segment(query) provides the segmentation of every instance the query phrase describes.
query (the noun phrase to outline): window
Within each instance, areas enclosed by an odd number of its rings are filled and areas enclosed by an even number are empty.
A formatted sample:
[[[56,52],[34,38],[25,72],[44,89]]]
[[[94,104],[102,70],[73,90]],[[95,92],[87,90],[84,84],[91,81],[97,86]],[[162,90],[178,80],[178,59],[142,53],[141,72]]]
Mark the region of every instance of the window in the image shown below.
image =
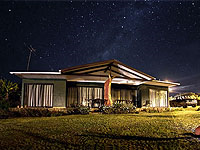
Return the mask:
[[[67,97],[67,106],[69,107],[75,105],[79,105],[88,106],[88,100],[91,99],[103,99],[103,88],[91,87],[70,87],[68,88]]]
[[[157,90],[151,89],[149,90],[150,98],[150,107],[166,107],[168,106],[167,97],[167,91],[159,90],[161,91]]]
[[[111,94],[112,96],[112,100],[115,102],[120,102],[120,100],[123,104],[124,102],[127,103],[134,103],[136,106],[135,102],[136,104],[137,95],[137,91],[135,90],[126,89],[112,88]]]
[[[25,106],[34,107],[52,107],[53,95],[53,84],[25,84],[24,89],[25,93],[24,91],[24,106],[27,105]]]

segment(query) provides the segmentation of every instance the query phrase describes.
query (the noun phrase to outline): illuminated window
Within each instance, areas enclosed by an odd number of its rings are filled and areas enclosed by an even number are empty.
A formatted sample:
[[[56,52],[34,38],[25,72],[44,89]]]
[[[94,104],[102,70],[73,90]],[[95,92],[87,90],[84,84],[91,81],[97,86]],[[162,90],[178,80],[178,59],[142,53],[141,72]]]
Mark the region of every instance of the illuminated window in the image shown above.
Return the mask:
[[[149,90],[150,98],[150,107],[167,107],[168,104],[167,99],[167,91],[159,90],[161,91],[157,90],[151,89]]]
[[[25,106],[32,107],[52,107],[53,95],[53,84],[25,84],[24,88],[25,92],[24,99],[24,106],[27,105]]]
[[[67,97],[67,105],[68,107],[73,106],[79,105],[88,106],[88,100],[95,99],[103,99],[103,88],[91,87],[70,87],[68,88]]]

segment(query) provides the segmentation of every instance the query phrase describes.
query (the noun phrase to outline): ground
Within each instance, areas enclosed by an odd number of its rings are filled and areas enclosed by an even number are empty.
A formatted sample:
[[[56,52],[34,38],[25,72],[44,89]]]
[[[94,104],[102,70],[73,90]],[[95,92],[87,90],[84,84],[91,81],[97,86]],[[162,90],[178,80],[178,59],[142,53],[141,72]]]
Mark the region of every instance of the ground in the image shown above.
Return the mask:
[[[200,149],[200,141],[198,137],[194,137],[193,134],[195,128],[200,125],[200,112],[192,110],[190,111],[181,111],[158,113],[147,113],[143,112],[139,114],[123,114],[115,115],[117,114],[109,115],[98,114],[82,115],[74,115],[55,117],[22,118],[2,119],[0,121],[0,149],[42,149],[46,148],[53,149],[153,149],[151,150],[160,149],[186,149],[190,150],[194,149],[196,150]]]

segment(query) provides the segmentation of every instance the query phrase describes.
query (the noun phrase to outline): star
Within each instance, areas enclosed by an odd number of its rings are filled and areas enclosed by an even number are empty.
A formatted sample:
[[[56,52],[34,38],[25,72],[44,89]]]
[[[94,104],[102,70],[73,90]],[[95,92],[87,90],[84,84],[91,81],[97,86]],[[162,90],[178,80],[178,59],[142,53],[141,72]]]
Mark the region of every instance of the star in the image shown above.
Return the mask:
[[[28,45],[35,45],[41,50],[37,52],[37,56],[33,55],[31,62],[31,66],[36,69],[43,70],[62,68],[98,61],[102,61],[106,59],[116,59],[147,73],[157,76],[162,79],[162,77],[170,77],[179,83],[178,78],[192,74],[200,74],[200,69],[198,65],[200,62],[199,55],[200,43],[199,45],[200,25],[200,4],[194,1],[188,2],[184,1],[162,2],[158,3],[147,0],[147,2],[137,1],[124,1],[123,4],[118,1],[67,1],[64,3],[59,2],[44,4],[36,6],[28,2],[19,6],[25,9],[17,9],[19,4],[13,3],[4,3],[0,2],[0,10],[5,10],[0,13],[0,17],[6,19],[0,26],[1,32],[0,37],[3,41],[0,52],[4,50],[5,55],[0,55],[0,68],[7,68],[3,73],[7,75],[10,70],[22,70],[26,68],[23,61],[18,61],[14,58],[27,58],[27,51],[21,53],[24,41]],[[13,49],[13,56],[11,56],[8,50]],[[188,67],[181,73],[181,70],[184,66]],[[35,58],[40,65],[34,64]],[[9,62],[3,57],[7,58],[11,58]],[[54,64],[54,66],[48,67],[49,64]],[[44,57],[47,62],[43,63]],[[17,69],[14,64],[19,67]],[[189,66],[184,64],[190,64]]]

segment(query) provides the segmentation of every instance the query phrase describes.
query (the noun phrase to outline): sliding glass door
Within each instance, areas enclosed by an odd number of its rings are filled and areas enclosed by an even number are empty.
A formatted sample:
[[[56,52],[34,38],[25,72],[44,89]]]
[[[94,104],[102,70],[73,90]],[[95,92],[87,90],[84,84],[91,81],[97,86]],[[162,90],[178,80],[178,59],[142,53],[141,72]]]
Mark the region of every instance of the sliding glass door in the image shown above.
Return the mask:
[[[88,106],[88,100],[93,99],[103,99],[103,88],[93,87],[69,87],[67,93],[67,106],[69,107],[75,105],[79,105]]]
[[[53,96],[53,84],[25,84],[24,87],[24,106],[27,105],[25,106],[32,107],[52,107],[53,105],[52,106]]]
[[[112,88],[112,93],[111,91],[112,99],[115,103],[116,102],[129,103],[133,103],[136,107],[137,103],[136,105],[137,95],[137,91],[135,90],[128,89]]]
[[[168,101],[167,103],[168,98],[167,91],[159,90],[150,89],[149,92],[150,96],[149,94],[150,98],[150,107],[167,107],[168,105]]]

